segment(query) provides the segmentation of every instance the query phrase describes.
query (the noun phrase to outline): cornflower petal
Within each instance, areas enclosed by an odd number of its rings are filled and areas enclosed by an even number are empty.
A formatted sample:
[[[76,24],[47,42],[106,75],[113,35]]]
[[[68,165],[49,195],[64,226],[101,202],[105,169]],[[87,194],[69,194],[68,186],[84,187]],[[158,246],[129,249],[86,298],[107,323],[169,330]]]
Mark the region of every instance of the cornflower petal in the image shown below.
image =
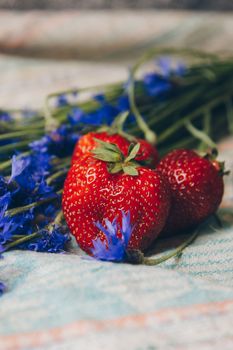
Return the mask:
[[[111,222],[107,219],[105,219],[105,225],[108,227],[106,228],[98,222],[94,224],[104,233],[105,237],[105,241],[103,241],[99,238],[93,241],[93,247],[91,251],[92,254],[96,259],[108,261],[114,261],[119,262],[124,260],[125,258],[127,246],[131,236],[133,228],[130,222],[130,212],[126,213],[122,210],[122,221],[121,226],[117,221],[117,217]]]

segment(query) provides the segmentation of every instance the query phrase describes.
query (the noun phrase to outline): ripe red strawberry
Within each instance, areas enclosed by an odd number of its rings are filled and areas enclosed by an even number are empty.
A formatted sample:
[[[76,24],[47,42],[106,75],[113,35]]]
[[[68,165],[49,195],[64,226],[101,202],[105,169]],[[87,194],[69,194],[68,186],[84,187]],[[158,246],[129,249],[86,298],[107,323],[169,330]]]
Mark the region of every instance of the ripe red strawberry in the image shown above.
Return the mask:
[[[93,247],[93,240],[99,238],[104,241],[106,236],[95,225],[96,221],[105,226],[106,219],[112,222],[116,217],[119,224],[122,219],[122,211],[126,213],[130,211],[131,222],[134,228],[128,247],[132,249],[138,249],[145,250],[160,233],[166,221],[170,205],[170,196],[169,187],[161,174],[156,171],[141,166],[137,167],[131,158],[122,163],[116,162],[113,167],[109,168],[109,164],[90,155],[86,155],[79,159],[79,162],[74,163],[69,172],[65,182],[62,203],[65,218],[70,230],[74,235],[78,243],[83,250],[90,254]],[[101,158],[101,152],[96,151],[96,155]],[[114,146],[110,144],[108,151]],[[106,158],[110,156],[107,151]],[[132,176],[126,173],[132,173]]]
[[[103,141],[116,144],[118,146],[125,157],[127,156],[128,150],[130,143],[127,139],[119,134],[110,134],[106,132],[90,132],[80,138],[75,147],[72,158],[72,165],[84,155],[84,154],[89,153],[96,147],[96,143],[95,139],[99,139]],[[140,161],[145,161],[149,167],[154,168],[158,161],[158,153],[155,147],[150,144],[145,140],[141,139],[136,139],[140,144],[140,149],[135,160]]]
[[[223,182],[223,178],[216,166],[217,162],[214,160],[213,165],[209,159],[200,157],[198,154],[191,150],[179,149],[171,152],[161,159],[158,165],[157,170],[161,172],[168,180],[170,184],[172,200],[171,201],[171,208],[166,225],[163,231],[164,234],[170,234],[188,229],[200,223],[216,211],[220,204],[222,199],[224,186]]]

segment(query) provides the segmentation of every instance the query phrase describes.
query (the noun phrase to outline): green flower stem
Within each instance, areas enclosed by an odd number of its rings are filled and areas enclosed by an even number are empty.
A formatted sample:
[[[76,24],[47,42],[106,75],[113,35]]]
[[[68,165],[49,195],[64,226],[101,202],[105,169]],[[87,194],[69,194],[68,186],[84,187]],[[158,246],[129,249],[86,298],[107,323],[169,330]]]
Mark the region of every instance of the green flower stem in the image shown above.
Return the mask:
[[[79,88],[74,88],[63,90],[62,90],[49,94],[46,99],[48,104],[50,99],[60,97],[58,96],[64,95],[79,94],[83,92],[94,91],[104,91],[105,93],[106,89],[106,85],[96,85],[98,86]],[[118,90],[122,91],[122,86],[123,82],[118,82],[120,83],[114,83],[107,85],[107,90],[115,90],[119,91]]]
[[[48,203],[54,200],[55,200],[59,199],[58,195],[60,194],[61,190],[57,192],[56,191],[56,196],[46,198],[30,204],[24,206],[11,209],[10,209],[5,212],[5,216],[13,217],[11,216],[13,216],[29,210],[33,208],[35,208],[46,203]]]
[[[21,238],[25,236],[24,234],[14,234],[12,238],[11,236],[11,240],[16,240]]]
[[[113,84],[109,84],[107,87],[103,85],[102,86],[90,87],[79,89],[75,88],[61,91],[53,93],[48,95],[45,101],[45,116],[46,114],[45,120],[47,124],[50,123],[55,122],[58,118],[60,123],[65,121],[67,118],[67,112],[71,110],[72,108],[77,107],[81,108],[85,112],[89,112],[96,109],[99,105],[97,101],[91,100],[86,101],[88,102],[82,102],[76,105],[64,107],[62,109],[66,111],[65,115],[64,117],[64,112],[62,113],[59,112],[59,108],[54,111],[51,108],[49,104],[51,99],[56,98],[61,95],[66,95],[91,91],[99,92],[103,91],[108,101],[118,96],[122,91],[122,83],[115,83]]]
[[[185,126],[190,133],[196,138],[200,140],[203,144],[211,148],[217,148],[216,142],[215,144],[211,139],[204,131],[200,130],[193,126],[193,124],[188,121],[188,122],[185,123]]]
[[[17,142],[10,144],[4,145],[0,147],[0,153],[4,154],[5,156],[6,152],[12,151],[26,149],[24,148],[28,146],[29,141],[33,141],[35,139],[31,138],[30,140]]]
[[[64,158],[59,158],[53,159],[55,160],[50,163],[53,165],[53,169],[57,171],[59,170],[63,170],[65,168],[70,166],[71,161],[71,157],[66,157]]]
[[[63,212],[61,209],[56,216],[52,224],[51,223],[50,225],[49,223],[49,227],[51,227],[51,225],[53,226],[54,225],[59,225],[64,219]]]
[[[200,145],[200,141],[192,136],[186,136],[187,134],[185,130],[186,129],[182,130],[182,135],[181,133],[173,135],[164,142],[162,144],[158,145],[158,150],[161,156],[162,156],[170,151],[175,148],[196,148],[199,150]],[[219,114],[217,113],[213,115],[214,124],[213,122],[212,125],[212,136],[215,140],[219,140],[222,136],[227,134],[226,123],[226,119],[224,118],[218,118]],[[200,118],[196,121],[200,122],[202,121],[202,117],[200,115]],[[206,148],[205,146],[204,150],[205,152]]]
[[[46,179],[47,184],[49,185],[55,180],[58,178],[64,176],[62,175],[66,175],[69,169],[65,168],[67,169],[60,170]]]
[[[160,264],[173,257],[180,257],[180,256],[185,248],[193,242],[197,237],[200,231],[197,229],[187,240],[173,251],[167,254],[160,257],[161,258],[157,258],[151,259],[153,258],[148,258],[144,257],[142,264],[150,266],[152,266]]]
[[[146,116],[147,123],[149,126],[153,126],[153,128],[160,123],[170,116],[174,115],[178,112],[181,107],[185,107],[188,103],[193,101],[200,93],[200,88],[198,88],[194,91],[188,92],[188,94],[180,96],[173,99],[169,102],[168,100],[166,105],[160,110],[157,107],[156,109],[152,108],[152,109]],[[138,128],[134,127],[129,129],[129,133],[130,132],[134,133]]]
[[[6,251],[21,244],[34,239],[40,237],[42,230],[38,231],[37,231],[29,235],[26,235],[21,238],[18,239],[4,246],[4,251]]]
[[[166,154],[173,149],[184,148],[189,147],[193,147],[197,144],[197,140],[195,139],[191,136],[192,137],[186,137],[181,139],[177,142],[169,142],[169,144],[167,147],[166,145],[160,148],[161,147],[158,147],[159,153],[162,158]]]
[[[38,128],[31,128],[30,126],[30,129],[26,128],[22,129],[24,130],[10,132],[8,133],[0,134],[0,140],[3,140],[15,138],[24,138],[29,136],[29,132],[34,134],[32,135],[35,136],[40,136],[44,134],[44,132],[41,128],[41,130],[38,130]],[[1,149],[1,145],[0,147]]]
[[[61,210],[59,210],[56,216],[53,221],[53,222],[50,223],[43,228],[29,235],[24,235],[20,238],[4,246],[4,251],[6,251],[28,241],[33,240],[36,238],[40,237],[41,233],[45,230],[50,230],[52,229],[54,225],[58,225],[62,222],[63,218],[63,214]]]
[[[130,107],[135,117],[138,127],[143,131],[145,138],[148,142],[152,144],[156,144],[156,139],[157,139],[156,135],[148,126],[146,122],[145,122],[138,109],[135,102],[134,91],[134,87],[133,76],[131,79],[130,85],[128,89],[128,93],[130,105]]]
[[[203,94],[207,87],[205,87],[201,92],[199,87],[198,88],[187,96],[182,94],[178,100],[178,102],[175,98],[175,101],[171,101],[170,106],[165,107],[163,112],[161,110],[159,117],[154,118],[153,115],[153,111],[152,113],[148,115],[147,119],[148,123],[149,126],[154,127],[159,122],[169,117],[169,116],[172,117],[172,115],[179,115],[183,112],[182,111],[181,107],[186,108],[187,108],[188,102],[192,102],[200,96],[201,98]],[[219,101],[219,95],[216,96],[216,91],[215,91],[213,96],[213,92],[212,91],[208,101],[206,102],[202,102],[202,106],[201,107],[197,107],[201,114],[202,113],[206,113],[206,111],[209,107],[208,103],[218,100],[215,104],[221,103],[224,98],[225,94],[224,96],[225,91],[220,91],[221,95]],[[227,86],[226,90],[226,94],[230,95],[229,94],[229,86]],[[208,93],[207,96],[209,95]]]
[[[180,128],[183,127],[184,127],[185,123],[192,120],[192,121],[198,117],[203,113],[203,109],[205,111],[207,108],[210,109],[214,108],[215,106],[219,105],[219,103],[223,101],[226,96],[219,96],[219,97],[201,106],[195,110],[187,116],[181,118],[169,128],[167,128],[163,133],[162,132],[158,138],[158,144],[164,141],[165,140]],[[231,95],[229,93],[229,99]]]

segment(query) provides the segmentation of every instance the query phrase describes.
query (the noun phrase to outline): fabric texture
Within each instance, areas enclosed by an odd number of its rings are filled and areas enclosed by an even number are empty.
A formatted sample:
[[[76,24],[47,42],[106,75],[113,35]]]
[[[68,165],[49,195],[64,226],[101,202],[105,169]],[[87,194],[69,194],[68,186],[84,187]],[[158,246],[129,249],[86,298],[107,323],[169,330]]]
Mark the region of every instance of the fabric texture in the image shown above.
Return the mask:
[[[220,143],[220,159],[226,160],[226,168],[232,171],[226,179],[225,195],[219,214],[224,226],[219,228],[214,219],[202,227],[201,234],[192,245],[187,248],[179,259],[172,259],[158,266],[151,267],[101,262],[86,259],[85,255],[73,241],[69,253],[56,255],[15,250],[6,253],[0,263],[0,278],[7,286],[7,291],[0,299],[0,350],[74,350],[78,349],[149,350],[161,349],[170,350],[213,350],[233,348],[233,206],[233,139],[229,137]],[[119,80],[127,77],[127,66],[131,59],[94,63],[92,54],[89,62],[57,61],[56,57],[50,60],[42,60],[38,58],[19,58],[2,54],[0,58],[1,83],[0,88],[0,107],[37,107],[42,106],[45,95],[50,92],[72,86],[82,86]],[[33,41],[23,31],[22,17],[12,14],[4,13],[4,23],[0,20],[1,34],[0,47],[17,46],[12,44],[12,39],[16,33],[21,34],[21,44],[18,44],[20,55],[23,41],[31,47],[39,45],[32,33]],[[154,254],[169,248],[173,242],[169,239],[158,242],[155,247]],[[232,40],[233,26],[229,26],[225,40],[219,39],[219,48],[228,48],[228,34]],[[125,42],[120,47],[114,46],[114,51],[126,49],[135,57],[134,43],[131,47]],[[15,34],[7,36],[7,25],[14,15]],[[56,31],[47,41],[53,43],[60,39],[61,31]],[[34,13],[28,15],[31,20],[40,22],[41,18]],[[49,26],[58,28],[57,22],[50,16]],[[62,14],[74,24],[74,14]],[[141,42],[147,48],[146,33]],[[155,41],[158,33],[150,28]],[[131,40],[135,43],[140,38],[132,36]],[[190,22],[198,19],[190,15]],[[119,20],[126,24],[119,13]],[[132,30],[132,21],[127,24]],[[163,32],[158,23],[158,32]],[[36,33],[40,37],[42,28]],[[34,52],[41,52],[38,46]],[[69,45],[73,49],[74,41]],[[169,22],[173,15],[168,15]],[[177,21],[176,14],[172,20]],[[92,28],[92,34],[95,27],[95,22]],[[151,21],[150,13],[147,21]]]

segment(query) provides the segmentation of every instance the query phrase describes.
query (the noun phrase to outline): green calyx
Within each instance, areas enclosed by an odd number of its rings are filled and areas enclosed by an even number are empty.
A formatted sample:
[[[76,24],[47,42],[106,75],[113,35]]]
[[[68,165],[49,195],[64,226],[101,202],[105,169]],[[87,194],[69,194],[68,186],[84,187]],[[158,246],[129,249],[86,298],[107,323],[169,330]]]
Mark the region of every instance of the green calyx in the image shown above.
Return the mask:
[[[137,167],[140,165],[134,160],[140,148],[140,143],[135,144],[131,143],[129,147],[127,157],[125,157],[117,145],[100,140],[95,138],[95,140],[98,145],[92,152],[95,158],[103,161],[108,163],[108,170],[111,174],[115,174],[122,171],[127,175],[136,176],[138,175]]]

